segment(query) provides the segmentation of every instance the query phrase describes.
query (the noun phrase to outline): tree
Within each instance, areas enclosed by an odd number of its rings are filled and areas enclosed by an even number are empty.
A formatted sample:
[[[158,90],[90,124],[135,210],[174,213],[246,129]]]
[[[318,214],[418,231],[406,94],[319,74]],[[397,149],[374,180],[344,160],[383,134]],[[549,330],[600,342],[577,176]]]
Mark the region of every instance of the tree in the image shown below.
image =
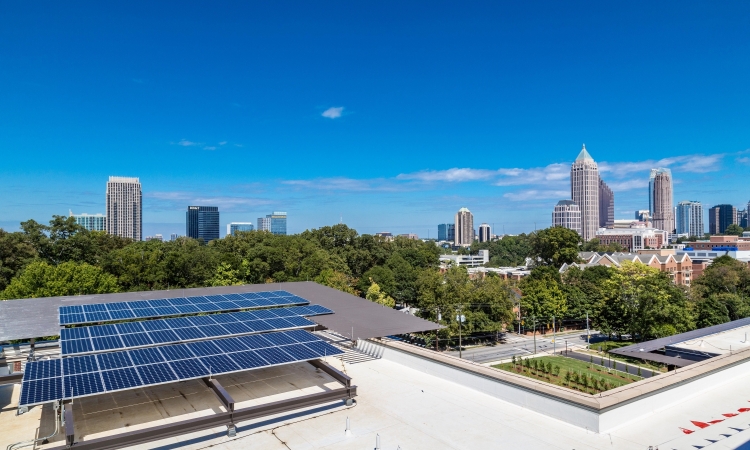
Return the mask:
[[[359,292],[352,287],[357,283],[353,279],[344,273],[335,271],[332,269],[328,268],[323,270],[315,280],[318,283],[354,295],[359,295]]]
[[[578,256],[579,246],[581,239],[577,232],[563,227],[558,226],[536,231],[531,237],[531,256],[535,264],[539,263],[559,268],[565,263],[569,264],[579,260]]]
[[[611,243],[607,245],[602,245],[597,237],[586,242],[581,245],[580,250],[586,252],[624,252],[628,250],[621,245],[617,243]]]
[[[67,262],[54,266],[49,264],[45,261],[38,260],[28,265],[19,276],[13,279],[10,284],[2,293],[2,299],[17,299],[37,297],[43,297],[110,293],[119,291],[116,278],[97,267],[84,263]]]
[[[724,234],[727,235],[731,235],[742,236],[745,229],[736,224],[731,224],[725,229]]]
[[[387,307],[393,308],[395,305],[395,300],[383,292],[382,293],[379,286],[376,282],[371,282],[371,285],[368,289],[366,293],[366,298],[371,301],[378,303]]]
[[[730,321],[729,314],[727,309],[724,303],[720,301],[717,295],[712,295],[706,299],[700,300],[697,304],[697,311],[696,324],[698,328],[702,328],[720,324]]]
[[[6,288],[10,281],[14,277],[29,263],[36,257],[37,253],[33,246],[26,241],[21,233],[8,233],[0,228],[0,291]]]
[[[526,258],[530,257],[532,253],[530,235],[524,234],[514,236],[507,235],[500,239],[483,243],[475,242],[472,246],[472,251],[485,249],[489,250],[490,260],[488,266],[493,267],[508,267],[524,265]]]
[[[538,276],[530,276],[522,280],[520,284],[520,288],[522,292],[521,303],[522,315],[527,318],[546,319],[551,319],[552,316],[562,318],[567,311],[567,303],[563,292],[557,279],[551,273],[543,273]]]

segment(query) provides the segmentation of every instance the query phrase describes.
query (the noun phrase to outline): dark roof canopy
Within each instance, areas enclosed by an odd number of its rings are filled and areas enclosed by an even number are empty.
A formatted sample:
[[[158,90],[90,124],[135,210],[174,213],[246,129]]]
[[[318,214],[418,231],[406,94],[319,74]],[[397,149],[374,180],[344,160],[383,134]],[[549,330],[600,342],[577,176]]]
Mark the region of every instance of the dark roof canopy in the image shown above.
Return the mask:
[[[0,301],[0,341],[27,339],[59,334],[58,310],[59,306],[196,296],[220,294],[284,290],[304,298],[315,304],[324,306],[335,311],[332,315],[310,317],[313,321],[346,337],[351,337],[353,329],[354,339],[363,339],[439,329],[440,325],[394,310],[355,296],[312,282],[290,282],[282,283],[138,292],[93,295],[40,298]]]

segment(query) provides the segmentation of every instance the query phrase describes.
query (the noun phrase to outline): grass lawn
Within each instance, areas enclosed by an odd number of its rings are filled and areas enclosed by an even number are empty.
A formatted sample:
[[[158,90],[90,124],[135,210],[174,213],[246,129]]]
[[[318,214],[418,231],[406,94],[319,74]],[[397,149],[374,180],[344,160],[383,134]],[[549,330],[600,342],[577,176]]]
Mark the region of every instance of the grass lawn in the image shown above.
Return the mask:
[[[574,389],[593,394],[631,383],[641,379],[633,374],[627,377],[623,374],[614,372],[608,373],[605,367],[562,356],[544,356],[544,357],[524,359],[522,365],[518,360],[515,364],[507,363],[491,366],[498,369],[504,370],[545,382]],[[553,370],[534,369],[535,360],[538,367],[543,362],[545,367]],[[572,379],[566,380],[566,373],[570,374]],[[530,363],[531,367],[525,367],[526,360]]]

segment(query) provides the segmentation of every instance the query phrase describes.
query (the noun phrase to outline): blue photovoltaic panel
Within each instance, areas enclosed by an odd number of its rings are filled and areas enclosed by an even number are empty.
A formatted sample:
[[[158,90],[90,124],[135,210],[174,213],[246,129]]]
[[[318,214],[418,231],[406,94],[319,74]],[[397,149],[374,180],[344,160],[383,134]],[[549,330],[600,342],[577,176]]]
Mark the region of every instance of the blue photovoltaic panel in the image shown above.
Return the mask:
[[[218,339],[212,342],[217,346],[225,353],[244,351],[248,349],[248,347],[242,343],[242,341],[237,338],[228,338],[226,339]]]
[[[78,339],[76,340],[69,340],[61,342],[62,354],[63,356],[73,354],[83,353],[87,353],[93,351],[93,347],[90,339]]]
[[[174,318],[172,319],[165,319],[166,323],[173,329],[177,328],[181,328],[192,327],[193,323],[187,318]]]
[[[91,338],[92,343],[95,350],[100,351],[120,349],[125,347],[121,340],[118,336],[107,336],[101,337]]]
[[[148,302],[150,306],[155,308],[158,307],[168,307],[173,305],[166,299],[158,299],[156,300],[149,300]]]
[[[199,356],[206,356],[219,354],[223,353],[222,349],[215,345],[210,341],[199,341],[201,342],[196,342],[185,344],[194,355]]]
[[[171,368],[169,364],[165,363],[159,363],[155,364],[137,366],[136,369],[145,385],[158,384],[165,383],[178,380],[178,378]]]
[[[85,304],[87,305],[83,305],[83,309],[84,313],[103,312],[107,312],[107,308],[106,308],[105,304]]]
[[[63,373],[65,376],[98,371],[98,365],[95,356],[91,355],[72,357],[62,359],[63,367]]]
[[[192,340],[201,339],[207,337],[196,327],[192,327],[188,328],[179,328],[172,331],[179,336],[180,340]]]
[[[232,315],[234,314],[216,314],[209,316],[204,316],[206,317],[210,317],[213,321],[212,325],[217,323],[221,324],[228,323],[237,322],[237,319]]]
[[[173,298],[171,299],[167,299],[167,300],[170,304],[174,306],[185,305],[189,305],[192,303],[186,298]]]
[[[88,328],[86,327],[81,327],[77,328],[64,328],[59,331],[61,331],[60,336],[61,340],[82,339],[89,337]]]
[[[74,305],[72,306],[61,306],[59,309],[59,313],[62,314],[82,314],[84,311],[82,306],[78,305]]]
[[[112,391],[131,388],[143,385],[137,372],[133,367],[104,371],[101,372],[102,377],[107,391]]]
[[[180,341],[180,337],[172,330],[162,330],[158,331],[152,331],[148,333],[152,341],[157,344],[163,343],[167,343],[176,342]]]
[[[115,369],[133,366],[128,355],[128,352],[114,352],[112,353],[105,353],[96,355],[100,370],[104,370]]]
[[[200,326],[203,325],[215,325],[217,322],[212,319],[211,316],[192,316],[185,319],[192,325]],[[179,320],[177,319],[171,319],[174,320]]]
[[[110,316],[115,320],[122,320],[131,319],[135,318],[135,314],[132,311],[128,310],[119,310],[115,311],[110,311]]]
[[[329,309],[319,305],[309,305],[307,308],[313,312],[311,313],[317,315],[326,314],[331,314],[334,312],[333,311]]]
[[[233,361],[243,369],[247,369],[259,367],[268,365],[269,364],[254,351],[243,351],[241,352],[232,353],[228,355]]]
[[[186,344],[179,344],[177,345],[172,345],[161,347],[159,348],[161,352],[168,361],[172,361],[176,360],[192,358],[193,356]]]
[[[202,377],[209,375],[209,370],[198,360],[181,360],[179,361],[173,361],[168,363],[180,379],[186,379]]]
[[[112,303],[106,303],[105,305],[110,312],[118,310],[129,310],[131,309],[128,303],[129,302],[114,302]]]
[[[253,329],[254,332],[272,331],[275,328],[266,321],[268,320],[257,320],[255,321],[251,321],[244,323],[248,326]]]
[[[101,325],[97,326],[88,327],[90,335],[94,337],[113,336],[118,334],[117,328],[113,325]]]
[[[165,360],[158,348],[153,347],[149,348],[144,348],[127,351],[131,359],[136,366],[155,363],[164,362]]]
[[[158,320],[152,320],[148,321],[140,322],[147,331],[166,330],[172,329],[166,320],[160,319]]]
[[[265,320],[266,323],[270,325],[273,329],[279,329],[294,328],[294,325],[290,322],[285,319],[281,318],[277,318],[273,319],[269,319]]]
[[[313,322],[309,320],[302,317],[287,317],[283,320],[285,320],[289,322],[295,327],[310,327],[315,326],[317,325]]]
[[[216,355],[212,356],[208,356],[200,358],[201,363],[208,368],[210,374],[218,374],[236,371],[241,369],[241,367],[233,362],[227,355]]]
[[[149,337],[148,333],[143,332],[143,333],[124,334],[120,336],[125,346],[129,348],[134,347],[139,347],[148,346],[153,344],[152,340]]]
[[[59,360],[28,362],[22,389],[20,407],[76,396],[95,395],[100,393],[194,378],[200,378],[212,374],[228,373],[274,365],[308,360],[342,353],[339,349],[302,330],[296,330],[265,335],[255,335],[225,339],[109,353],[94,356],[70,357]],[[55,376],[58,372],[48,367],[62,363],[61,376]],[[52,377],[31,380],[32,373]],[[163,362],[163,355],[168,355],[169,362]]]
[[[19,406],[38,404],[54,401],[63,398],[62,393],[62,377],[52,378],[23,382],[19,404]]]
[[[252,332],[252,328],[247,325],[243,323],[237,322],[233,322],[229,323],[225,323],[221,326],[231,334],[246,334]]]
[[[162,317],[201,312],[213,312],[274,306],[309,304],[307,300],[284,291],[216,295],[169,299],[141,300],[137,301],[65,306],[60,307],[60,324],[65,325],[113,321],[140,318]]]
[[[196,327],[204,334],[208,337],[212,337],[227,336],[231,334],[225,328],[220,325],[211,325],[207,326]]]
[[[95,394],[104,392],[104,386],[100,375],[97,371],[92,373],[86,373],[67,376],[63,377],[63,384],[64,390],[63,394],[65,398],[71,398]]]
[[[272,313],[268,310],[255,310],[257,311],[252,311],[252,313],[256,318],[261,319],[266,319],[278,317],[276,315]]]
[[[145,331],[141,323],[142,322],[129,322],[127,323],[120,323],[115,325],[116,329],[119,334],[138,333]]]
[[[23,381],[28,381],[61,376],[61,364],[59,359],[54,359],[52,360],[46,360],[27,363],[24,373]]]
[[[292,356],[282,350],[278,348],[270,347],[272,348],[265,348],[256,350],[257,354],[267,361],[272,365],[285,363],[295,360]]]

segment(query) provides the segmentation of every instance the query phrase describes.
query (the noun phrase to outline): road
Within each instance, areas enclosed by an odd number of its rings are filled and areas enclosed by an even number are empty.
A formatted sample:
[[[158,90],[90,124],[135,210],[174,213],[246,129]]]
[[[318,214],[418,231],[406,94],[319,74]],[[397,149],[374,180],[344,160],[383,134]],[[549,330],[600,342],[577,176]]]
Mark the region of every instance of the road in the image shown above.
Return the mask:
[[[532,336],[528,336],[506,333],[504,341],[493,346],[476,347],[465,349],[462,353],[464,358],[479,363],[490,362],[510,358],[514,355],[519,356],[529,355],[534,353],[534,340]],[[537,353],[542,352],[552,353],[553,347],[559,352],[565,349],[566,341],[569,349],[576,348],[585,347],[586,343],[586,333],[584,332],[569,333],[557,336],[557,344],[553,346],[552,336],[547,334],[544,338],[537,334],[536,341],[536,349]],[[449,351],[448,354],[455,356],[459,355],[459,351]]]

